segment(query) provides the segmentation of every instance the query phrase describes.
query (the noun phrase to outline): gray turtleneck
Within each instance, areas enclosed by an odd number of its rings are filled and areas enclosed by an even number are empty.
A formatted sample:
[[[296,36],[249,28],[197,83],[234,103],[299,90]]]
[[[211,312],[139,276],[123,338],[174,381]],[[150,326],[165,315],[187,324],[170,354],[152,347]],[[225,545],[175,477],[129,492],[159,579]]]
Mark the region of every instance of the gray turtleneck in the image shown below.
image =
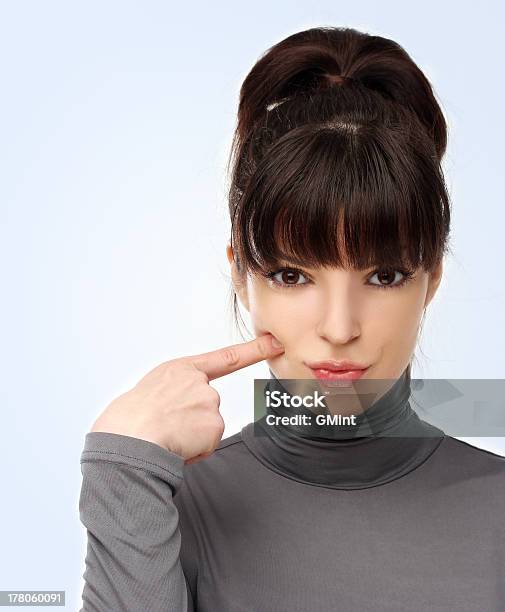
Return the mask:
[[[82,482],[79,511],[88,536],[82,612],[335,612],[503,612],[505,608],[505,458],[456,439],[420,419],[408,404],[410,378],[404,374],[388,393],[363,414],[370,435],[331,436],[324,432],[288,426],[269,426],[263,417],[222,441],[210,458],[188,466],[180,456],[150,442],[119,434],[88,432],[81,458]]]

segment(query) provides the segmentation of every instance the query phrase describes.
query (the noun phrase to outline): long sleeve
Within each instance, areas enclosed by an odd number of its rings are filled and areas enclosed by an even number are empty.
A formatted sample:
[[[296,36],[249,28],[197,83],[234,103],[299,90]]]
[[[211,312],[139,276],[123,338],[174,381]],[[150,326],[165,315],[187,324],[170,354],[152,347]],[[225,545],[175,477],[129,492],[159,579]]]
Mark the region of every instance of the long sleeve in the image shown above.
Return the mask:
[[[129,436],[103,432],[88,432],[86,436],[84,449],[81,456],[81,470],[83,478],[79,503],[80,519],[87,530],[87,552],[85,562],[82,612],[194,612],[193,594],[185,577],[180,558],[181,539],[178,510],[173,502],[173,498],[183,481],[184,458],[153,443]]]

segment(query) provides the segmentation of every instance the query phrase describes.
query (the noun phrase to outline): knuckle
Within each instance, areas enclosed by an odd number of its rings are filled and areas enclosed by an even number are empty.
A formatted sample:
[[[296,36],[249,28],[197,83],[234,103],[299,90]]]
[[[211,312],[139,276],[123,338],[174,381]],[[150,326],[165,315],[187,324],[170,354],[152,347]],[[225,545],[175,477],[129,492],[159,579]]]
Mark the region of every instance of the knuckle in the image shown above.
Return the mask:
[[[178,358],[174,358],[163,362],[159,366],[165,369],[173,369],[177,368],[181,366],[183,362],[182,359]]]
[[[165,377],[169,377],[173,375],[178,375],[182,368],[183,364],[178,360],[171,360],[162,363],[159,367],[160,371]]]
[[[204,387],[206,388],[199,389],[195,395],[196,403],[204,412],[208,411],[215,412],[219,406],[220,399],[219,395],[216,390],[209,386]]]
[[[200,381],[202,383],[206,385],[208,384],[209,380],[208,375],[203,371],[195,368],[194,370],[196,379]]]
[[[222,438],[223,432],[224,434],[225,425],[224,421],[220,415],[216,415],[216,417],[212,423],[212,432],[213,436],[214,446],[217,446]]]
[[[265,339],[261,338],[258,342],[258,350],[262,357],[266,357],[265,358],[269,356],[269,348]]]
[[[184,362],[184,369],[188,376],[190,381],[194,384],[194,383],[206,385],[208,384],[208,377],[206,373],[198,368],[192,363]]]
[[[236,349],[232,348],[227,348],[222,351],[222,358],[226,366],[232,366],[236,365],[239,361],[239,355]]]
[[[220,414],[218,414],[217,417],[217,428],[221,437],[223,433],[225,428],[225,424],[224,420]]]
[[[224,422],[221,415],[217,413],[211,416],[213,417],[208,420],[209,426],[212,430],[213,431],[218,431],[224,428]]]
[[[168,368],[176,370],[186,370],[190,369],[191,363],[187,357],[178,357],[164,362],[164,365]]]
[[[216,405],[218,408],[220,404],[220,396],[217,390],[211,386],[209,386],[209,398],[213,405]]]

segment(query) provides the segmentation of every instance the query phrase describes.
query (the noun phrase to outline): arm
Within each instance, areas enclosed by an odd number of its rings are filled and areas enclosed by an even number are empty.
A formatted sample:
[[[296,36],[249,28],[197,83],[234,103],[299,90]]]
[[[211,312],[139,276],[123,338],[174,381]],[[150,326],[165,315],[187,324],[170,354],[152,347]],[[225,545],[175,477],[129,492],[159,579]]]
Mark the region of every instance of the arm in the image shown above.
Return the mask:
[[[154,443],[134,437],[104,432],[89,432],[86,436],[85,445],[81,457],[82,485],[79,503],[80,519],[87,530],[87,548],[82,612],[194,612],[193,595],[184,575],[180,560],[181,537],[179,527],[179,513],[172,500],[183,481],[184,458]]]

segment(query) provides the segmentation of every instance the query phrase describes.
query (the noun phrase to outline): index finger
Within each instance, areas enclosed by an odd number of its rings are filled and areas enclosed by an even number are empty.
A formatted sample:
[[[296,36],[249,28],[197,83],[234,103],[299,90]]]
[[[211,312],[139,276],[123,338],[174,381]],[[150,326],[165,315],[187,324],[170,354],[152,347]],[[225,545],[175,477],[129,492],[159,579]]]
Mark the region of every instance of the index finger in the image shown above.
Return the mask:
[[[265,334],[253,340],[243,343],[236,344],[213,351],[193,356],[187,358],[196,368],[207,374],[209,380],[215,379],[256,363],[260,361],[280,355],[284,351],[284,347],[276,347],[271,343],[274,338],[271,334]]]

